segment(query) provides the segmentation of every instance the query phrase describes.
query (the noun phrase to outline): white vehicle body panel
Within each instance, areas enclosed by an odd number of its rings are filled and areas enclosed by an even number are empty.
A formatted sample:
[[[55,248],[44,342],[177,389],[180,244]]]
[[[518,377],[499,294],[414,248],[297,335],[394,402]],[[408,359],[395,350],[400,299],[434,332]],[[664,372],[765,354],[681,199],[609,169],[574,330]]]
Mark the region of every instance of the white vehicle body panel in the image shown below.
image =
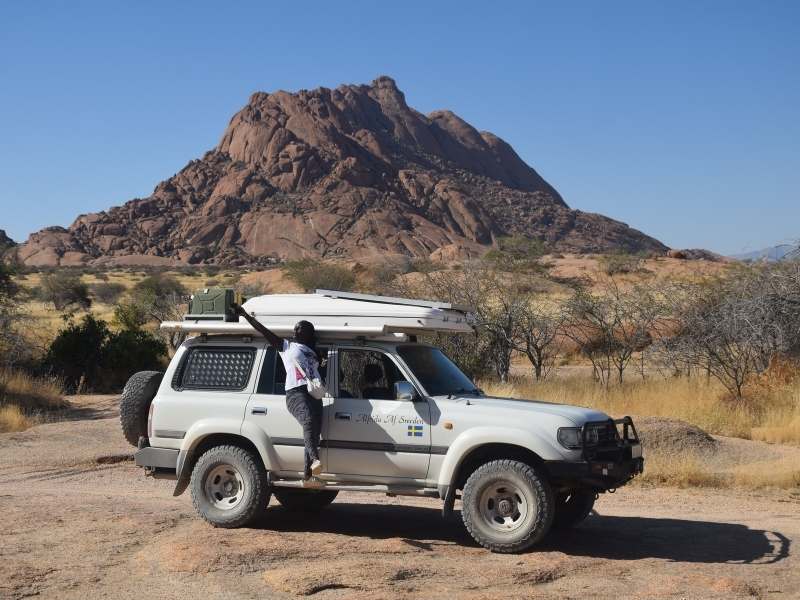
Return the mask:
[[[342,350],[375,350],[385,353],[418,391],[420,397],[414,402],[391,399],[328,397],[323,400],[323,443],[321,457],[325,466],[324,478],[378,484],[392,483],[420,487],[449,486],[460,464],[471,451],[485,444],[507,444],[525,448],[546,461],[580,461],[580,452],[563,448],[555,439],[559,427],[579,427],[588,421],[609,419],[604,413],[574,406],[470,395],[452,398],[442,396],[430,397],[397,352],[397,343],[372,341],[355,344],[345,341],[330,346],[329,365],[337,365],[337,353]],[[154,447],[179,449],[178,475],[193,450],[207,435],[224,434],[243,436],[256,447],[267,469],[279,476],[298,476],[303,467],[302,429],[287,408],[284,394],[258,392],[258,379],[270,350],[263,340],[239,336],[204,336],[188,339],[175,355],[153,402],[153,419],[150,443]],[[177,390],[172,387],[173,376],[185,353],[198,346],[256,349],[253,367],[246,387],[240,391]],[[339,370],[329,369],[329,387],[335,394]],[[350,414],[350,419],[336,419],[336,413]]]

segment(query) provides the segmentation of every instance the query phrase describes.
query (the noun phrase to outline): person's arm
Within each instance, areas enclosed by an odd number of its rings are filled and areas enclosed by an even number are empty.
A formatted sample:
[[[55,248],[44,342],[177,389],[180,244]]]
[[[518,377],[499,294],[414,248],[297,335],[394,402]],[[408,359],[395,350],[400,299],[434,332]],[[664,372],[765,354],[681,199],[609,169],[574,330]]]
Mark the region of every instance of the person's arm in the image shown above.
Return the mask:
[[[257,331],[265,337],[272,347],[279,351],[283,351],[283,338],[278,336],[267,328],[251,315],[246,312],[241,305],[232,302],[232,307],[235,313],[245,318],[246,321]]]

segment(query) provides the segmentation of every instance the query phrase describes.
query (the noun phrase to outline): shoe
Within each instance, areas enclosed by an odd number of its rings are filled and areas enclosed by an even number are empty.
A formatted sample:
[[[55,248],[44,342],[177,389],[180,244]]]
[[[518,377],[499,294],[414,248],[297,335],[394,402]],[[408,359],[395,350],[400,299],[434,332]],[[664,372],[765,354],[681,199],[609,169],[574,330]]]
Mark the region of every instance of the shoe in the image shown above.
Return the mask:
[[[310,466],[312,476],[319,475],[322,471],[322,465],[321,460],[317,459],[312,462],[311,467]]]

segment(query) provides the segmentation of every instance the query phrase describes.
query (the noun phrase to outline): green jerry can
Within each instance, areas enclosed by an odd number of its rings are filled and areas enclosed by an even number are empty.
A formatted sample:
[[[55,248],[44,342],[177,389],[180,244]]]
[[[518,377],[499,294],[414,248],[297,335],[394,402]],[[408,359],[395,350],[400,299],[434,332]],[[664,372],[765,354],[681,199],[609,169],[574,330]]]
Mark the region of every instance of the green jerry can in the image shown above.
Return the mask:
[[[213,288],[207,288],[196,292],[191,296],[189,304],[189,314],[185,315],[185,320],[215,320],[233,322],[238,321],[238,317],[234,312],[232,306],[233,303],[241,300],[232,288],[226,288],[217,287]]]

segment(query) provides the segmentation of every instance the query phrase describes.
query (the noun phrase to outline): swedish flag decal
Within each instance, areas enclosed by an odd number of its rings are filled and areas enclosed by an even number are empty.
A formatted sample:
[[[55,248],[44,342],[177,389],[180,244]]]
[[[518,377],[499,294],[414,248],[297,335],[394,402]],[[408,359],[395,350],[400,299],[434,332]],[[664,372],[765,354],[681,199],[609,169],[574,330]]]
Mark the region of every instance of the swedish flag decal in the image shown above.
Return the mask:
[[[423,425],[408,425],[407,436],[412,437],[423,437]]]

